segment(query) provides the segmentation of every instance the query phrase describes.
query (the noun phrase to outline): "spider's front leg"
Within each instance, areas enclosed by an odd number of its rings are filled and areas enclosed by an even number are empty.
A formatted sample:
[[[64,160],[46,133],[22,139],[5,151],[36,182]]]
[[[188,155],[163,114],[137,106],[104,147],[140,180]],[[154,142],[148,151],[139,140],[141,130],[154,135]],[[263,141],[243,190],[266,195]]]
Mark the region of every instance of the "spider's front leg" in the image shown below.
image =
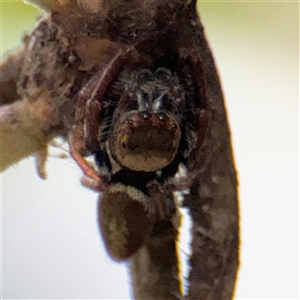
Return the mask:
[[[80,167],[86,177],[82,180],[84,185],[92,189],[99,191],[104,191],[107,186],[109,179],[107,175],[103,175],[98,172],[91,166],[87,162],[83,157],[90,155],[99,150],[99,142],[101,134],[101,129],[100,124],[102,107],[101,105],[103,97],[112,83],[116,80],[129,57],[129,56],[134,47],[126,47],[119,50],[118,52],[108,64],[94,75],[79,93],[75,115],[75,122],[69,135],[70,154]]]
[[[93,190],[97,191],[102,192],[106,189],[108,182],[108,180],[104,177],[91,166],[79,152],[76,148],[76,142],[82,142],[74,139],[75,138],[73,133],[72,131],[69,135],[69,150],[70,154],[75,161],[82,170],[84,174],[84,176],[82,179],[82,184],[87,187]]]

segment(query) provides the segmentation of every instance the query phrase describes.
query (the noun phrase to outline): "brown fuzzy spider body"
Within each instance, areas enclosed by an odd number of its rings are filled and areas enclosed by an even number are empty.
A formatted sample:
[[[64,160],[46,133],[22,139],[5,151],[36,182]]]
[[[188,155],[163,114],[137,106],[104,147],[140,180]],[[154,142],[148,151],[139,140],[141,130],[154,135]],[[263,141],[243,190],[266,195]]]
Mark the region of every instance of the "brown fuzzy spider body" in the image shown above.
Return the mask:
[[[186,165],[192,152],[199,143],[198,127],[201,121],[201,101],[198,87],[190,75],[183,73],[179,74],[167,68],[159,68],[153,71],[148,69],[128,70],[122,71],[117,79],[111,84],[112,80],[109,75],[113,76],[123,59],[123,53],[130,53],[126,50],[110,64],[104,73],[100,74],[98,80],[92,78],[80,95],[79,104],[86,104],[82,107],[78,106],[76,115],[82,117],[84,109],[88,111],[94,108],[88,119],[83,118],[83,126],[74,126],[74,139],[79,144],[87,146],[83,151],[94,155],[98,171],[83,168],[87,176],[94,180],[93,187],[104,193],[103,197],[99,201],[99,225],[107,250],[115,260],[123,260],[128,258],[136,252],[151,233],[157,221],[164,220],[170,220],[175,212],[175,208],[172,193],[174,191],[189,187],[188,183],[182,184],[177,184],[175,178],[180,163]],[[156,194],[152,193],[149,187],[157,184]],[[77,162],[81,165],[79,152],[75,152],[78,157]],[[166,196],[159,198],[158,193]],[[77,124],[82,124],[78,117]],[[71,144],[71,148],[78,147]]]

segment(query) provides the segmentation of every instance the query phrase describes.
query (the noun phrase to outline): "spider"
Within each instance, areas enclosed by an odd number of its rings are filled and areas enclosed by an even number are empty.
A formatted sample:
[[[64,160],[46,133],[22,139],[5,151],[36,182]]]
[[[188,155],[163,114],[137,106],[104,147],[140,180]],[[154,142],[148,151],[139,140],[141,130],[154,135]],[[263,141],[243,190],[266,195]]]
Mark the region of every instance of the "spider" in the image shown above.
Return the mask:
[[[75,122],[69,137],[70,153],[84,172],[83,185],[103,193],[99,200],[98,217],[99,225],[107,250],[115,260],[123,260],[132,256],[146,240],[157,221],[170,220],[176,211],[171,192],[187,189],[197,174],[197,166],[191,160],[195,151],[199,151],[203,141],[203,134],[199,127],[205,127],[207,122],[207,113],[199,96],[199,89],[193,78],[188,74],[162,67],[152,70],[144,68],[132,69],[123,69],[134,47],[128,47],[118,52],[106,67],[93,76],[80,93],[75,116]],[[178,181],[175,177],[180,165],[186,166],[189,177]],[[93,155],[97,168],[91,167],[83,157],[87,155]]]

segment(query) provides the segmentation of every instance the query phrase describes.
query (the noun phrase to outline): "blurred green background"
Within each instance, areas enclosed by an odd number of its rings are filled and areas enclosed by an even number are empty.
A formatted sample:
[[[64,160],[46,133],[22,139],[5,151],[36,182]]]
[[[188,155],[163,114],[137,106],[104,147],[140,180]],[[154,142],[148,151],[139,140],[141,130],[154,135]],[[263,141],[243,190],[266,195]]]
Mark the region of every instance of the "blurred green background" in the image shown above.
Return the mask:
[[[299,160],[298,154],[299,150],[299,3],[291,2],[198,1],[199,11],[219,69],[225,95],[232,135],[237,168],[239,176],[242,238],[241,251],[241,265],[236,294],[236,299],[299,299],[299,176],[298,172]],[[1,174],[2,228],[2,296],[6,299],[86,298],[125,299],[129,298],[128,281],[125,268],[110,261],[99,242],[95,214],[97,195],[81,187],[79,183],[81,173],[71,160],[61,160],[51,157],[48,164],[49,181],[43,182],[37,178],[30,158]],[[23,34],[33,28],[36,19],[41,11],[20,1],[1,1],[1,53],[18,45]]]

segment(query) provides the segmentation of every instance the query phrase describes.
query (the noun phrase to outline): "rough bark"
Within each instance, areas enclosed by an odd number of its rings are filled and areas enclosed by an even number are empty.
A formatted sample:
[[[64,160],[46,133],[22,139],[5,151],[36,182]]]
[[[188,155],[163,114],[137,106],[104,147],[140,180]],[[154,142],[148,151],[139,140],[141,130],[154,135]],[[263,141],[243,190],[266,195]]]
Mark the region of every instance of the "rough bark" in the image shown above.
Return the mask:
[[[232,153],[230,136],[223,96],[216,67],[201,24],[195,13],[190,10],[188,18],[197,24],[193,26],[186,26],[185,30],[200,55],[206,84],[206,93],[208,109],[212,112],[210,128],[210,135],[204,152],[199,154],[199,158],[203,160],[202,171],[198,180],[192,185],[190,194],[185,199],[185,204],[189,209],[193,220],[192,239],[192,255],[190,260],[191,270],[189,278],[189,292],[188,299],[233,299],[234,289],[238,265],[238,252],[239,238],[238,215],[237,182]]]
[[[174,222],[159,222],[157,223],[153,232],[146,245],[139,250],[130,261],[130,268],[132,281],[134,299],[146,300],[147,299],[173,300],[184,299],[180,292],[180,284],[178,272],[178,264],[176,240],[178,233],[176,216]]]
[[[1,93],[0,123],[1,127],[1,156],[0,171],[25,157],[45,148],[51,138],[59,135],[66,137],[74,121],[74,108],[76,104],[78,91],[90,78],[114,56],[121,46],[137,44],[145,40],[155,38],[161,32],[172,31],[185,36],[196,50],[201,60],[206,88],[207,108],[211,114],[210,133],[197,158],[201,163],[200,174],[191,187],[189,195],[185,196],[184,205],[189,208],[193,221],[192,238],[192,254],[190,260],[189,292],[185,299],[232,299],[234,290],[238,265],[238,244],[239,238],[238,217],[237,184],[225,106],[216,67],[201,24],[197,14],[195,1],[187,0],[132,0],[128,1],[112,0],[87,1],[82,0],[71,0],[67,1],[32,1],[50,12],[38,22],[32,33],[25,39],[21,50],[7,57],[2,64],[0,85]],[[179,291],[177,259],[175,248],[177,228],[170,221],[155,232],[146,245],[131,259],[130,266],[132,274],[133,292],[136,299],[182,299]],[[141,63],[146,66],[148,62],[138,50],[132,58],[132,65]]]

